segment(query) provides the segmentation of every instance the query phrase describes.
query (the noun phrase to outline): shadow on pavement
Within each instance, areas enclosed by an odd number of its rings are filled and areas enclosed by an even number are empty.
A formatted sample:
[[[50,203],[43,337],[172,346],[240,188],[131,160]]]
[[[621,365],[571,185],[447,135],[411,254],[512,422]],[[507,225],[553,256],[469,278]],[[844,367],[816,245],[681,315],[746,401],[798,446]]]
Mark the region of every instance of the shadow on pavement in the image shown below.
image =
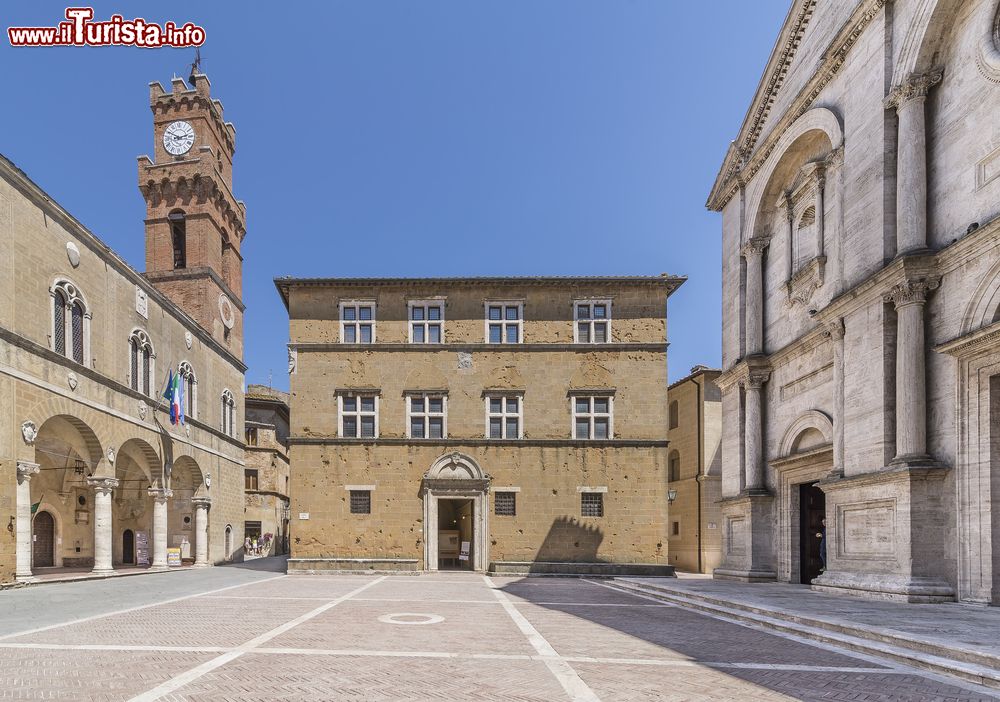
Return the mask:
[[[287,570],[288,555],[282,555],[280,556],[262,557],[243,561],[224,564],[218,567],[269,572],[285,573]]]

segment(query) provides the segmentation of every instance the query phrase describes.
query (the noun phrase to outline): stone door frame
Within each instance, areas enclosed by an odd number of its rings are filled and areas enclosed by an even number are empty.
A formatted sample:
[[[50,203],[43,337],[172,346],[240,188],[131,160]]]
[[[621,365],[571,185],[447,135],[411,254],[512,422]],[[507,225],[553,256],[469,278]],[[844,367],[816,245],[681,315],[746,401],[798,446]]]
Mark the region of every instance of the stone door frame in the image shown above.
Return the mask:
[[[425,485],[423,495],[424,529],[424,568],[428,571],[439,571],[438,549],[439,513],[438,502],[443,499],[452,500],[471,500],[473,507],[473,523],[472,562],[473,570],[477,572],[486,572],[489,561],[487,552],[488,538],[488,509],[488,487]]]
[[[801,579],[800,549],[801,511],[799,485],[821,481],[829,476],[833,467],[832,445],[826,444],[814,449],[770,462],[777,479],[777,519],[778,523],[776,548],[777,554],[776,574],[778,580],[798,584]],[[827,514],[827,549],[830,549],[830,518]],[[828,511],[830,505],[828,499],[827,504]]]
[[[473,504],[473,544],[472,564],[474,572],[486,572],[489,563],[488,498],[491,477],[482,470],[474,458],[457,451],[442,455],[435,460],[423,478],[422,488],[423,510],[424,570],[435,572],[439,570],[438,545],[438,500],[445,499],[471,500]]]

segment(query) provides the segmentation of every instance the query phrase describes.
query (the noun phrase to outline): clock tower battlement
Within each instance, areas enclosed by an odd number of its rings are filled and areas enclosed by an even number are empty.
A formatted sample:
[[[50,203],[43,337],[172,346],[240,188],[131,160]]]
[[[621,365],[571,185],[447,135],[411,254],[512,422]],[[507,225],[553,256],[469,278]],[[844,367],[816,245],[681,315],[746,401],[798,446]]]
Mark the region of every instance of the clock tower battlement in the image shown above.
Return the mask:
[[[232,172],[236,130],[232,124],[224,121],[222,102],[211,97],[208,76],[196,72],[190,79],[191,87],[181,78],[173,78],[169,93],[157,82],[150,83],[150,105],[153,116],[154,155],[138,157],[138,185],[146,203],[146,278],[236,355],[242,359],[242,265],[241,246],[245,235],[246,207],[232,192]]]

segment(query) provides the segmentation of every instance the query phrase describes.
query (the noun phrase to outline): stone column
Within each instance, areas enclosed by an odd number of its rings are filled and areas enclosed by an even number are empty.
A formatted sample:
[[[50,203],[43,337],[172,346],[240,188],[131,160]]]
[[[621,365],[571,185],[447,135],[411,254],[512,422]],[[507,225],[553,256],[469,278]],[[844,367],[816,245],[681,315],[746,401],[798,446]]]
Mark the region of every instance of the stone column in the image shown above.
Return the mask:
[[[763,276],[762,261],[763,253],[769,242],[769,237],[758,237],[750,240],[743,248],[743,255],[746,260],[746,295],[745,324],[746,332],[745,345],[745,355],[749,356],[762,353],[763,349]]]
[[[208,511],[211,504],[211,497],[196,497],[192,499],[195,510],[195,558],[194,567],[210,567],[209,554]]]
[[[793,207],[789,191],[785,192],[779,199],[777,205],[779,210],[784,214],[786,221],[786,238],[784,254],[784,279],[786,284],[790,283],[794,270],[794,230]]]
[[[41,468],[38,464],[26,461],[17,461],[16,514],[16,559],[15,580],[21,582],[30,582],[35,580],[32,571],[32,525],[30,483],[32,477],[38,473]]]
[[[935,277],[921,280],[909,281],[895,286],[884,299],[893,303],[897,312],[896,385],[896,462],[907,462],[927,458],[926,443],[926,386],[924,326],[924,309],[927,293],[937,287],[939,281]]]
[[[769,377],[769,372],[751,369],[744,380],[745,394],[745,459],[746,463],[745,490],[748,494],[758,494],[766,492],[764,476],[763,424],[762,419],[763,397],[763,385]]]
[[[816,211],[815,220],[817,236],[816,240],[817,244],[816,253],[817,257],[825,257],[825,195],[826,175],[824,166],[818,166],[816,172],[816,188],[815,205]]]
[[[833,343],[833,387],[834,391],[833,442],[833,465],[832,476],[844,476],[844,458],[845,388],[844,345],[845,329],[843,319],[839,319],[827,325],[827,332]]]
[[[164,570],[168,569],[167,560],[168,534],[168,501],[172,496],[172,490],[165,488],[157,488],[149,487],[148,494],[153,500],[152,552],[152,562],[149,570]]]
[[[95,490],[94,509],[94,536],[95,540],[94,551],[94,564],[93,573],[106,575],[113,573],[112,556],[113,533],[112,528],[112,494],[114,489],[118,487],[120,481],[115,478],[104,478],[91,476],[87,478],[87,483]]]
[[[898,119],[897,148],[897,219],[896,223],[897,255],[927,248],[927,188],[926,155],[925,102],[929,89],[942,79],[942,71],[933,71],[925,74],[912,75],[901,85],[895,87],[885,99],[885,106],[896,110]]]

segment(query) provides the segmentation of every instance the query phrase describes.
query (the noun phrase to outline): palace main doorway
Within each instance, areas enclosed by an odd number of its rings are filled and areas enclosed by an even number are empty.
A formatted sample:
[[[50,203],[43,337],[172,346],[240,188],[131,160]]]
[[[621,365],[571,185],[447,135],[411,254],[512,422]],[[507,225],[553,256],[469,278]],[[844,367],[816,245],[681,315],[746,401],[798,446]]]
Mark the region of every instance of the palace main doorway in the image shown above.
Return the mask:
[[[487,497],[490,480],[473,458],[458,452],[440,456],[425,474],[422,483],[424,547],[424,569],[436,572],[439,568],[460,569],[485,572],[488,566],[487,540],[488,533]],[[467,554],[463,554],[463,542],[467,543]]]
[[[438,569],[471,570],[474,559],[473,548],[474,540],[474,504],[472,499],[438,499]]]

